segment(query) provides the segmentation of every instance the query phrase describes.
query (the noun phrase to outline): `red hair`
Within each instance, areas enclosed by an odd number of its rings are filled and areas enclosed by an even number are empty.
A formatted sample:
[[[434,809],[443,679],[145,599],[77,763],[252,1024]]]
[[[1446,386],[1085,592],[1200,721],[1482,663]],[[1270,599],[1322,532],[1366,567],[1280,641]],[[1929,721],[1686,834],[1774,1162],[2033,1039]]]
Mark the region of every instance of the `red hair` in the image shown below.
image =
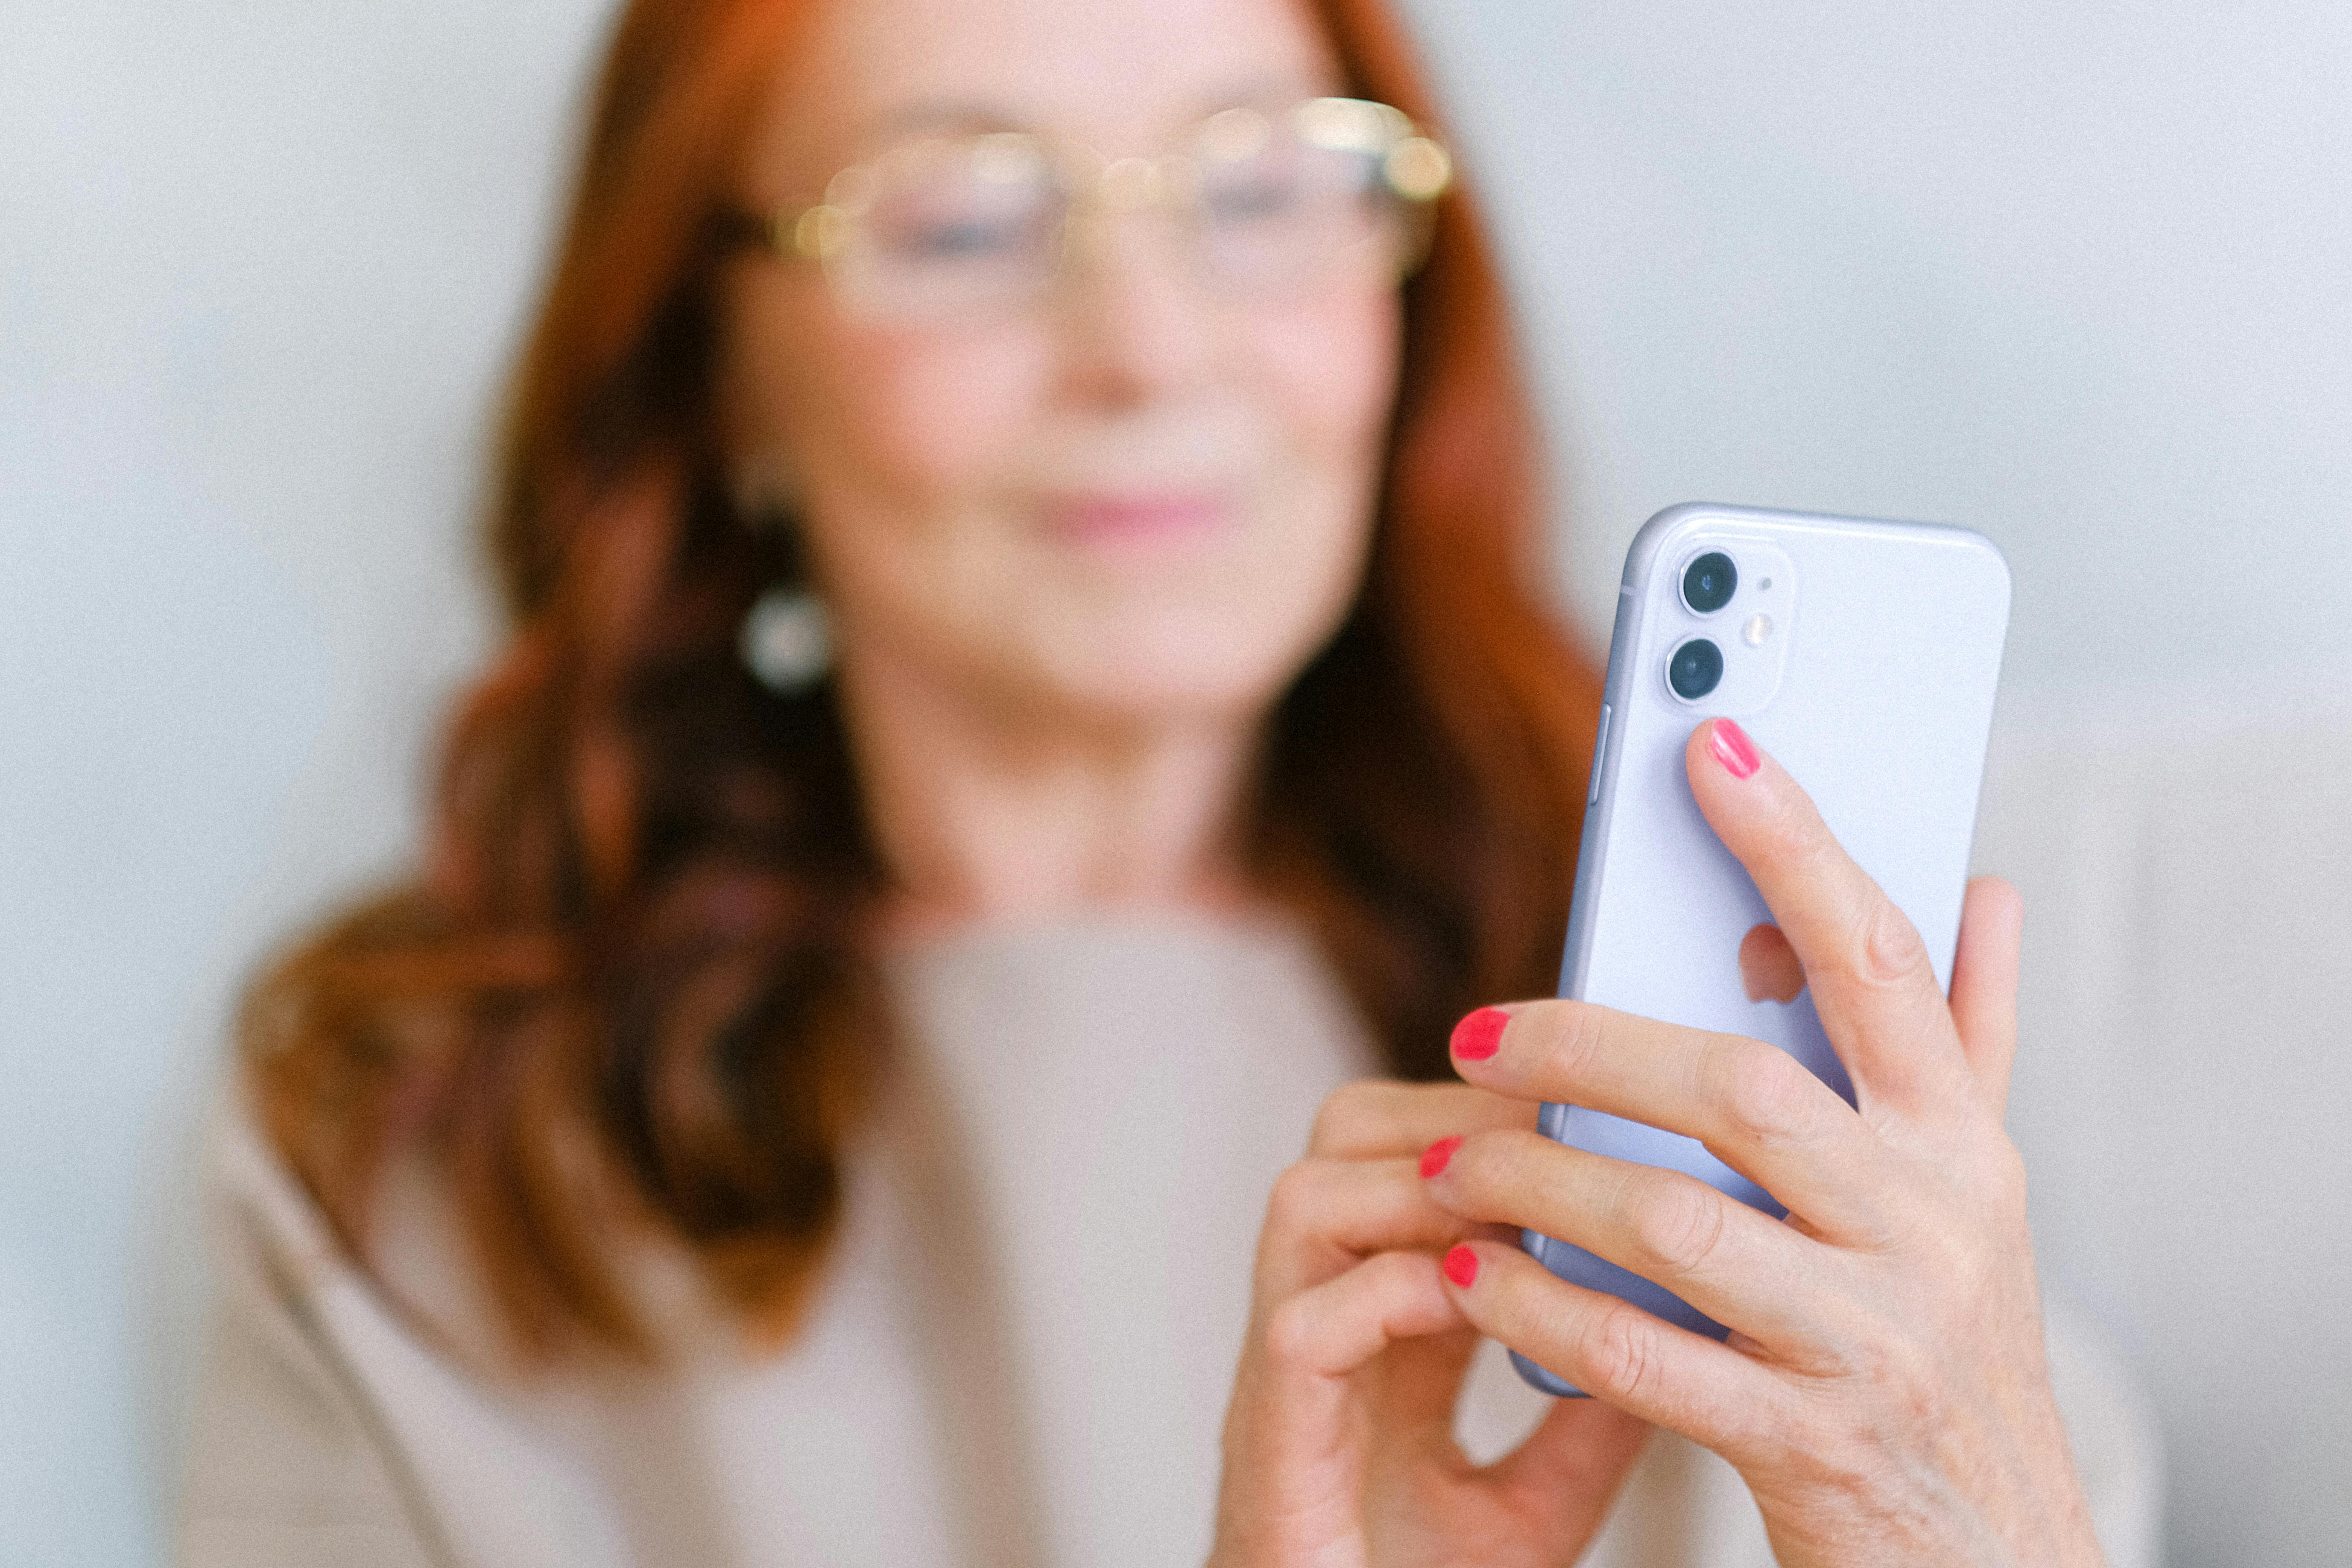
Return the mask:
[[[731,160],[808,7],[778,0],[635,0],[621,16],[598,86],[584,164],[552,278],[513,384],[488,532],[512,636],[460,704],[446,739],[422,877],[332,922],[261,977],[243,1015],[243,1063],[259,1119],[355,1256],[364,1258],[379,1174],[395,1154],[422,1152],[447,1176],[474,1258],[521,1352],[651,1349],[613,1247],[633,1223],[677,1237],[752,1328],[786,1333],[839,1212],[838,1161],[871,1072],[846,1046],[889,1032],[866,932],[885,883],[830,689],[778,697],[754,683],[736,658],[736,630],[754,596],[794,568],[772,531],[745,528],[723,494],[711,413],[719,215]],[[1572,871],[1599,693],[1596,674],[1559,633],[1535,590],[1541,555],[1534,424],[1494,262],[1465,194],[1440,198],[1426,264],[1405,286],[1402,363],[1367,581],[1343,626],[1276,705],[1250,805],[1248,851],[1261,890],[1305,921],[1399,1076],[1442,1077],[1450,1021],[1478,1002],[1549,991]],[[1438,124],[1410,47],[1381,0],[1322,0],[1318,10],[1354,90]]]

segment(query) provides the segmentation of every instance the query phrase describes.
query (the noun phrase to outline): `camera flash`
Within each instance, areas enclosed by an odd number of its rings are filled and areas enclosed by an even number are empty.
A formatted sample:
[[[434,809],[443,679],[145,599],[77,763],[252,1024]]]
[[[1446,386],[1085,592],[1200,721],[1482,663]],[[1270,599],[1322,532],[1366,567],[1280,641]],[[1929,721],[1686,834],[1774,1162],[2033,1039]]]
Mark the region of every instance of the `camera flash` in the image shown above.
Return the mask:
[[[1774,629],[1772,621],[1769,616],[1759,613],[1746,622],[1742,629],[1742,638],[1750,647],[1759,647],[1769,639]]]

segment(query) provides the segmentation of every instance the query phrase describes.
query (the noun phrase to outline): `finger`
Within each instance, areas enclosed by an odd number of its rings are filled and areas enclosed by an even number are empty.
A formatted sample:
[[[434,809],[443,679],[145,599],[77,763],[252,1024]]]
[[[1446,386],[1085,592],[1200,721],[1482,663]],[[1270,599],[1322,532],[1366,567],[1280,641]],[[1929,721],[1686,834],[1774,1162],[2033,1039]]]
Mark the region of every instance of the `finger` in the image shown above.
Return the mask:
[[[1895,1228],[1908,1178],[1882,1141],[1850,1106],[1787,1052],[1760,1041],[1685,1027],[1564,999],[1473,1013],[1455,1031],[1454,1051],[1458,1072],[1500,1096],[1584,1106],[1697,1139],[1713,1155],[1764,1188],[1822,1235],[1843,1243],[1875,1244]]]
[[[1278,1301],[1343,1273],[1366,1256],[1394,1249],[1440,1248],[1462,1238],[1474,1225],[1437,1203],[1419,1176],[1417,1161],[1307,1160],[1287,1168],[1276,1181],[1270,1195],[1258,1253],[1256,1291],[1261,1301]]]
[[[1604,1517],[1654,1428],[1640,1418],[1598,1399],[1559,1399],[1521,1447],[1487,1467],[1487,1478],[1522,1508],[1546,1520],[1543,1538],[1565,1542],[1588,1541]]]
[[[1246,1543],[1240,1561],[1301,1561],[1329,1542],[1351,1539],[1360,1532],[1362,1486],[1360,1424],[1349,1379],[1391,1344],[1465,1328],[1462,1313],[1443,1287],[1435,1259],[1425,1254],[1385,1252],[1283,1302],[1255,1321],[1224,1426],[1225,1484],[1219,1502],[1219,1540]]]
[[[1413,1464],[1433,1454],[1444,1455],[1454,1443],[1454,1416],[1468,1368],[1481,1341],[1465,1324],[1458,1330],[1393,1342],[1381,1357],[1379,1385],[1372,1420],[1379,1430],[1374,1436],[1374,1446]]]
[[[2005,1106],[2017,1043],[2017,1002],[2023,914],[2022,901],[2013,886],[1997,878],[1978,878],[1968,885],[1954,963],[1950,1004],[1952,1016],[1969,1065],[1993,1116],[2000,1118]]]
[[[1466,1217],[1512,1224],[1567,1241],[1669,1289],[1708,1316],[1747,1335],[1781,1360],[1805,1363],[1847,1315],[1838,1286],[1839,1256],[1824,1245],[1680,1172],[1608,1158],[1528,1133],[1500,1132],[1473,1138],[1426,1182],[1436,1201]]]
[[[1471,1324],[1591,1394],[1652,1424],[1674,1430],[1741,1465],[1773,1451],[1773,1433],[1787,1426],[1788,1387],[1767,1366],[1725,1345],[1681,1329],[1617,1298],[1559,1280],[1526,1255],[1507,1246],[1473,1242],[1455,1247],[1442,1264],[1447,1289]]]
[[[1338,1276],[1289,1298],[1266,1319],[1265,1347],[1269,1369],[1284,1380],[1339,1380],[1361,1368],[1392,1342],[1461,1329],[1466,1320],[1442,1283],[1437,1258],[1423,1253],[1389,1252],[1361,1261]]]
[[[1696,728],[1686,745],[1686,773],[1699,806],[1724,843],[1745,867],[1800,959],[1826,1032],[1854,1081],[1857,1092],[1916,1115],[1940,1097],[1959,1094],[1968,1079],[1947,1005],[1925,944],[1909,921],[1836,840],[1802,789],[1732,721],[1716,718]]]
[[[1343,1086],[1326,1099],[1317,1115],[1309,1142],[1309,1156],[1326,1159],[1374,1159],[1415,1156],[1438,1138],[1498,1127],[1534,1125],[1535,1108],[1462,1084],[1418,1084],[1364,1079]]]

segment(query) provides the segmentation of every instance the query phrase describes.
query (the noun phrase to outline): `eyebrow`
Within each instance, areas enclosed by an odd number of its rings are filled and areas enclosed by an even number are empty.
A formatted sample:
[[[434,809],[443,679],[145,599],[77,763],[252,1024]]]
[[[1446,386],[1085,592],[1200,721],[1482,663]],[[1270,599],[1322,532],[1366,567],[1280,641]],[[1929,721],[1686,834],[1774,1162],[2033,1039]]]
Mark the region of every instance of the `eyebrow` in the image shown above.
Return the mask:
[[[943,98],[916,100],[876,118],[863,128],[857,141],[864,144],[924,131],[988,132],[1036,130],[1035,123],[983,100]],[[1297,78],[1268,75],[1238,81],[1195,100],[1192,109],[1177,122],[1204,117],[1228,107],[1264,104],[1279,98],[1317,96],[1328,89]]]
[[[976,100],[932,100],[908,104],[868,122],[862,130],[859,140],[871,141],[918,131],[941,129],[984,131],[1024,129],[1015,118]]]

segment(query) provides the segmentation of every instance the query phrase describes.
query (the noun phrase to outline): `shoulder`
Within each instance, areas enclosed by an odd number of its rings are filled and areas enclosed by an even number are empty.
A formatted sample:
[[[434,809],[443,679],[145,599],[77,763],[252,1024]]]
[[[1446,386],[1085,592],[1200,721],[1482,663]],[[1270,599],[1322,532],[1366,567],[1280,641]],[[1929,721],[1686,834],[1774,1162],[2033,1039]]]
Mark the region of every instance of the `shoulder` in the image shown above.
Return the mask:
[[[216,1288],[179,1517],[183,1563],[436,1564],[476,1561],[577,1565],[614,1561],[607,1505],[593,1475],[535,1416],[490,1328],[449,1219],[421,1168],[395,1176],[381,1218],[382,1254],[365,1267],[350,1254],[288,1164],[233,1096],[216,1107],[206,1131],[202,1184]]]
[[[264,1561],[415,1565],[434,1563],[434,1525],[368,1394],[367,1384],[320,1308],[321,1295],[351,1274],[327,1223],[232,1100],[226,1098],[210,1117],[204,1145],[204,1208],[215,1286],[179,1510],[179,1561],[193,1567]]]
[[[453,1206],[435,1172],[422,1158],[395,1159],[383,1171],[365,1260],[354,1256],[301,1180],[254,1119],[242,1093],[224,1092],[206,1121],[201,1176],[207,1246],[221,1279],[221,1307],[315,1313],[322,1303],[344,1295],[366,1299],[413,1333],[482,1375],[493,1376],[509,1359],[496,1330],[492,1309],[466,1255]]]

